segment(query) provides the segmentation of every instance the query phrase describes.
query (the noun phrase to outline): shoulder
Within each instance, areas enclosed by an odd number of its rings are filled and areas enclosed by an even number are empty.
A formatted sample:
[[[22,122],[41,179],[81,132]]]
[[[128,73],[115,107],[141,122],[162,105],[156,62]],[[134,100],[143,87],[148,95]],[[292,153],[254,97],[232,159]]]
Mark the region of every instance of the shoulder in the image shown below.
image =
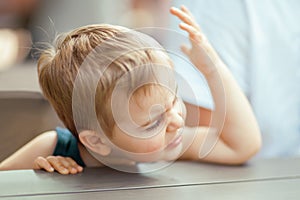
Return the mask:
[[[47,131],[42,133],[29,142],[28,145],[32,147],[32,148],[39,149],[42,151],[46,151],[47,149],[47,154],[51,155],[51,154],[55,148],[58,139],[56,131],[52,130],[53,131]]]
[[[57,136],[57,142],[56,147],[54,153],[54,155],[63,155],[68,154],[67,152],[75,150],[77,150],[77,146],[78,142],[77,140],[69,130],[65,128],[57,127],[56,126],[55,132]]]
[[[40,143],[44,141],[45,142],[50,143],[55,142],[56,144],[57,138],[57,132],[53,130],[51,131],[47,131],[37,136],[32,142],[36,142]]]
[[[79,146],[80,143],[79,143],[77,139],[69,130],[65,128],[58,127],[54,130],[56,130],[57,136],[57,143],[53,153],[54,156],[58,156],[69,157],[73,159],[78,164],[84,167],[85,165],[84,161],[82,160],[80,151]]]

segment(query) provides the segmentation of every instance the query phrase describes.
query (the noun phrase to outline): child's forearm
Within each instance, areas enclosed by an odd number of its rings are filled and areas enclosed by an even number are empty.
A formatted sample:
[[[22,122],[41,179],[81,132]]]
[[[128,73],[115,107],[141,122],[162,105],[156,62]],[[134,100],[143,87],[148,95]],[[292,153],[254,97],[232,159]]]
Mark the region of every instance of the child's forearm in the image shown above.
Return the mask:
[[[0,163],[0,170],[6,170],[27,169],[33,169],[35,168],[34,164],[34,160],[39,156],[43,156],[44,157],[48,156],[52,154],[56,145],[57,139],[57,135],[55,131],[50,131],[42,134],[38,136],[24,146],[12,155]]]
[[[208,132],[203,129],[199,129],[196,138],[183,157],[196,160],[200,159],[205,161],[232,164],[238,164],[244,162],[257,152],[261,144],[260,132],[255,118],[249,103],[229,71],[224,64],[201,30],[190,11],[185,6],[181,6],[180,9],[172,7],[169,11],[182,21],[179,25],[180,28],[188,33],[192,47],[182,46],[182,51],[188,56],[191,61],[205,76],[211,91],[215,104],[215,108],[212,114],[211,124]]]
[[[211,71],[207,74],[204,74],[211,90],[215,105],[215,109],[213,112],[213,117],[211,126],[217,129],[219,137],[227,146],[243,157],[250,157],[257,152],[260,147],[261,143],[260,131],[252,110],[250,104],[238,85],[230,72],[224,64],[221,62],[216,64],[215,70]]]

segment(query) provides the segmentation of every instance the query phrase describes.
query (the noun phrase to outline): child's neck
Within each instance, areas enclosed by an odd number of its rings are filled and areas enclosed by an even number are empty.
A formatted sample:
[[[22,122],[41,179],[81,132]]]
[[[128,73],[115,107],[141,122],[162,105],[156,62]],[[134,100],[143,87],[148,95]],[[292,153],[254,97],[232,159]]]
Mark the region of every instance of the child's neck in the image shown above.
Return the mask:
[[[92,156],[84,146],[80,143],[78,143],[78,144],[80,155],[83,161],[87,167],[97,167],[104,166],[104,165]]]

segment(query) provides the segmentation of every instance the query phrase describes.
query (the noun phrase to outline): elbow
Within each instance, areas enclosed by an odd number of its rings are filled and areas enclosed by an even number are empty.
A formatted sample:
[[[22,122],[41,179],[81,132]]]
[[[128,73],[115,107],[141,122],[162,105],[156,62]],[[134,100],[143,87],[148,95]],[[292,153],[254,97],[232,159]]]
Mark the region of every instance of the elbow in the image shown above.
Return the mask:
[[[256,137],[251,139],[243,146],[242,150],[240,150],[237,152],[236,153],[236,157],[237,159],[232,164],[240,165],[244,164],[257,154],[261,149],[262,147],[262,139],[260,134],[256,134],[258,135]]]
[[[261,150],[262,146],[262,140],[261,133],[259,129],[260,128],[258,128],[255,135],[254,133],[252,139],[249,139],[249,144],[247,144],[247,155],[248,159],[246,160],[248,160],[254,156]]]
[[[253,156],[259,152],[261,150],[262,146],[262,140],[260,132],[259,133],[257,137],[253,142],[252,153],[251,151],[252,155]]]

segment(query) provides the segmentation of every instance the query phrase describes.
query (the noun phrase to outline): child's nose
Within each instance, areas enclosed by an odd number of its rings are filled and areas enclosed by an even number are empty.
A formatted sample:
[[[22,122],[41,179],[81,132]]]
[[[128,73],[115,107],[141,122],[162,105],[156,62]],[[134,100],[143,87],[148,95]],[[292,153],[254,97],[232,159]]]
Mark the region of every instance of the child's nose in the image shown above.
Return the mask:
[[[172,110],[169,111],[168,120],[167,130],[165,131],[172,133],[170,132],[174,132],[176,131],[180,128],[184,126],[184,120],[181,113],[177,111],[172,109]]]

